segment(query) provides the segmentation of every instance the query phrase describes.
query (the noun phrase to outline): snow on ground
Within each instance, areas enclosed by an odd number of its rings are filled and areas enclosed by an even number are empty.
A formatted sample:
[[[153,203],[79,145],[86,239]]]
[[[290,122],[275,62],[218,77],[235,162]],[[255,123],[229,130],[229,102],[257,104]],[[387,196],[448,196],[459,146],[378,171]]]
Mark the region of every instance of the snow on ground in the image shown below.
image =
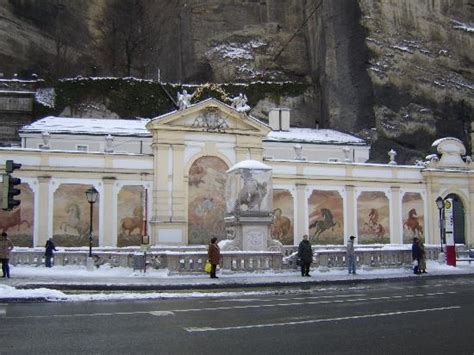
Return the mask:
[[[275,290],[260,291],[220,292],[126,292],[104,292],[69,294],[57,290],[46,288],[50,283],[53,288],[55,283],[86,285],[96,284],[101,285],[186,285],[190,288],[209,283],[232,285],[252,284],[304,282],[348,280],[353,279],[389,279],[395,277],[424,277],[413,275],[410,268],[371,268],[363,267],[357,271],[358,275],[347,275],[346,269],[327,269],[321,268],[313,269],[311,278],[301,278],[298,270],[290,270],[282,272],[238,273],[226,271],[219,271],[219,280],[210,280],[207,274],[201,273],[194,275],[170,275],[167,270],[159,270],[149,269],[146,273],[125,268],[102,267],[88,272],[84,266],[55,266],[51,268],[28,266],[21,266],[11,266],[12,279],[0,279],[0,299],[45,299],[49,301],[71,302],[84,301],[179,298],[228,297],[260,295],[265,294],[274,294]],[[448,266],[429,259],[426,266],[429,274],[441,275],[474,274],[474,263],[470,264],[466,262],[459,263],[457,267]],[[45,286],[40,288],[30,289],[21,289],[22,285],[38,283]]]

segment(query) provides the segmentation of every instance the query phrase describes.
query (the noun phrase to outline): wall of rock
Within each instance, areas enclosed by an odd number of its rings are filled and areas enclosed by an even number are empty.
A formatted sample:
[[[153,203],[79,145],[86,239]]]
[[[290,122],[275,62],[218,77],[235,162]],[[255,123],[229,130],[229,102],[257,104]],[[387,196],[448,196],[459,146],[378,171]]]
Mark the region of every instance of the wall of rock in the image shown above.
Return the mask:
[[[279,81],[303,82],[310,84],[304,94],[293,96],[264,95],[254,106],[252,114],[264,120],[270,107],[283,106],[293,108],[292,119],[294,125],[310,127],[329,127],[354,133],[373,140],[372,161],[388,162],[387,150],[396,149],[399,162],[413,162],[424,157],[429,151],[431,142],[441,136],[455,136],[470,146],[470,127],[474,113],[474,77],[473,73],[474,9],[470,0],[288,0],[283,2],[279,0],[178,0],[173,2],[158,0],[163,5],[156,21],[160,26],[160,34],[156,39],[162,49],[157,57],[149,57],[146,72],[152,77],[159,71],[163,81],[181,83]],[[71,11],[82,19],[88,34],[83,40],[70,43],[69,54],[87,67],[73,67],[82,75],[108,75],[107,68],[94,66],[93,38],[98,31],[96,19],[103,17],[111,0],[92,0],[85,2],[66,0],[3,0],[4,6],[0,6],[0,69],[7,76],[24,69],[41,71],[41,51],[53,54],[56,49],[51,24],[58,19],[58,3],[62,12]],[[43,28],[33,12],[27,16],[14,10],[20,6],[43,7],[43,17],[50,19],[48,28]]]

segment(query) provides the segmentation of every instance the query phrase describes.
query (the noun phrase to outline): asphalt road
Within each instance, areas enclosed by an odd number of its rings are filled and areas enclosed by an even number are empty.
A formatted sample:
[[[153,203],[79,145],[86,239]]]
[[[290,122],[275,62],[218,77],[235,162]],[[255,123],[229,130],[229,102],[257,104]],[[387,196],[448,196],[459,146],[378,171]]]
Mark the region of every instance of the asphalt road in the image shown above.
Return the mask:
[[[0,306],[0,354],[209,354],[442,354],[474,354],[474,277],[452,279],[428,279],[347,286],[308,287],[304,289],[281,288],[270,294],[230,297],[212,297],[200,299],[165,299],[144,301],[43,303],[9,304]]]

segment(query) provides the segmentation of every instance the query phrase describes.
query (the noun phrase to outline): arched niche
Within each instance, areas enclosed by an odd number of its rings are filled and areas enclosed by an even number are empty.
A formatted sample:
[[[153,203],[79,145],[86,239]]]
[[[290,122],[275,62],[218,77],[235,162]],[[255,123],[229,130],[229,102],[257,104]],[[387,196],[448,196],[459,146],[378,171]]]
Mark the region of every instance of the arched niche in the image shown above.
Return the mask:
[[[208,244],[212,236],[222,240],[225,236],[225,228],[224,219],[226,207],[225,197],[226,172],[229,166],[220,158],[213,156],[204,156],[195,160],[189,169],[188,178],[188,244]]]
[[[90,210],[90,205],[87,200],[85,193],[92,185],[84,184],[67,183],[58,185],[53,195],[53,239],[58,246],[70,247],[89,246]],[[93,222],[92,226],[93,246],[98,247],[98,242],[99,210],[100,206],[100,193],[93,207]]]
[[[308,198],[308,227],[310,240],[312,244],[326,245],[329,244],[344,244],[344,212],[343,199],[340,192],[335,190],[322,190],[314,189]]]
[[[142,238],[144,231],[144,216],[145,194],[145,188],[140,185],[124,185],[121,188],[117,196],[117,247],[134,246],[138,246],[142,244]]]
[[[15,198],[21,201],[20,205],[11,211],[0,210],[0,232],[6,232],[15,246],[22,247],[33,247],[34,208],[34,194],[28,183],[21,183],[19,187],[21,194]]]
[[[411,244],[414,237],[425,238],[425,227],[424,206],[424,202],[422,194],[418,192],[406,192],[403,194],[401,207],[402,209],[403,243],[406,244]]]
[[[357,210],[358,240],[359,244],[386,244],[390,243],[390,204],[386,193],[382,191],[361,191],[357,198]]]
[[[294,197],[290,190],[282,189],[277,189],[273,188],[273,222],[271,229],[272,238],[280,241],[284,245],[294,245]]]
[[[461,197],[454,193],[449,193],[444,199],[452,199],[453,203],[453,226],[454,240],[455,244],[466,244],[465,227],[465,213],[464,204]]]

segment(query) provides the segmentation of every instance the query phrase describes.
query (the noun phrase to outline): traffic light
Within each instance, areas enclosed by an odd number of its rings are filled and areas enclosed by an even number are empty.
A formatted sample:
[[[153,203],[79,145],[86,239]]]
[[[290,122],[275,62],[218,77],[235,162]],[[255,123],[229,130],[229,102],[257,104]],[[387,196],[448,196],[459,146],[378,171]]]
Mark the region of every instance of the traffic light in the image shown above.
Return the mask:
[[[21,184],[21,179],[14,177],[9,174],[15,170],[21,168],[21,164],[15,163],[11,160],[7,160],[5,167],[6,174],[3,175],[3,194],[2,209],[8,211],[9,211],[20,205],[21,201],[15,199],[15,196],[18,196],[22,191],[16,187]]]
[[[5,170],[7,174],[9,174],[13,172],[14,170],[19,169],[20,169],[22,165],[18,163],[14,163],[14,161],[12,160],[8,160],[6,161]]]

